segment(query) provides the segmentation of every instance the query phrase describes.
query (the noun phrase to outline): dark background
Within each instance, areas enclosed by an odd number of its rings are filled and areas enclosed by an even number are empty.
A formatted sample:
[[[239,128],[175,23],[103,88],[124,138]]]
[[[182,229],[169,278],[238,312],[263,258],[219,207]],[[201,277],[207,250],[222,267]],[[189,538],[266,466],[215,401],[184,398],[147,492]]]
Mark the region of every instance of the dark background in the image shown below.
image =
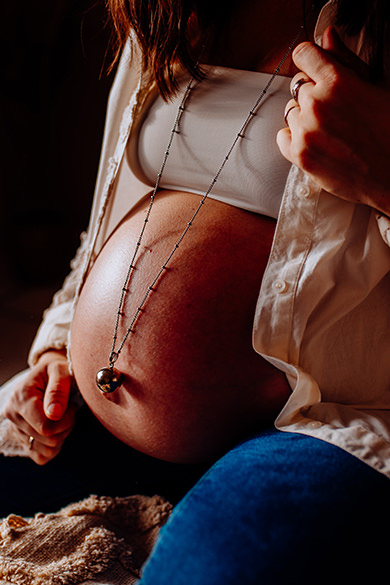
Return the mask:
[[[38,0],[17,0],[3,3],[0,24],[0,52],[2,59],[0,90],[0,272],[0,383],[25,365],[27,353],[44,309],[68,272],[70,261],[78,246],[80,232],[87,226],[99,157],[107,97],[114,74],[107,75],[111,57],[108,47],[111,35],[103,0]]]

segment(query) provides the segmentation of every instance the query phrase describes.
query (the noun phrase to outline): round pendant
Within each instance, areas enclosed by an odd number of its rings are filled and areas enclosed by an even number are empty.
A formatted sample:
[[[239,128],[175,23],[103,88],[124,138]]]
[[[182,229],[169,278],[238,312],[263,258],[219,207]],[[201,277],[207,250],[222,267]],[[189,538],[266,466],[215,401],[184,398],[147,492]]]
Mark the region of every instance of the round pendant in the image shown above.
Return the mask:
[[[104,393],[111,393],[115,391],[119,387],[121,383],[121,376],[116,374],[113,369],[109,368],[103,368],[97,372],[96,379],[96,383],[100,391]]]

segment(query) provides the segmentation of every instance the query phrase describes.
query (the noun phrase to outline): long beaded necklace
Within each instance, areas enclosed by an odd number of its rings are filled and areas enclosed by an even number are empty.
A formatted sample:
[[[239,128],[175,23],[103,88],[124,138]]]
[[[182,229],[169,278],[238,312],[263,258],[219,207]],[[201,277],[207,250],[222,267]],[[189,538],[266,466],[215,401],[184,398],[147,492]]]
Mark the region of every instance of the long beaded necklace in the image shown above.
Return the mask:
[[[255,116],[260,105],[271,86],[274,80],[302,34],[304,28],[302,25],[288,48],[242,124],[211,182],[181,234],[154,278],[147,287],[143,297],[132,317],[124,335],[118,345],[118,330],[125,301],[132,275],[135,267],[135,263],[159,188],[175,134],[179,132],[180,121],[194,84],[194,79],[190,80],[184,92],[183,97],[180,103],[171,133],[163,158],[145,217],[127,272],[122,288],[116,316],[111,350],[108,360],[108,367],[98,370],[96,377],[96,385],[105,395],[114,392],[121,384],[121,374],[113,368],[117,361],[126,342],[133,331],[138,318],[154,288],[166,270],[169,263],[193,224],[200,210],[203,206],[219,178],[230,156],[238,141],[243,138],[247,127],[251,120]]]

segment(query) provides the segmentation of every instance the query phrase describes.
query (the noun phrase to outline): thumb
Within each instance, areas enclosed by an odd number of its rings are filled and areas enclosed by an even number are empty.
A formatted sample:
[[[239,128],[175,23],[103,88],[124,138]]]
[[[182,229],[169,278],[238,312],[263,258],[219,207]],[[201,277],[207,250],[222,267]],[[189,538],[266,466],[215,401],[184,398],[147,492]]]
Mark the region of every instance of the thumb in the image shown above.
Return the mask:
[[[342,65],[352,70],[360,77],[367,80],[369,79],[369,66],[363,61],[352,51],[344,44],[334,26],[330,26],[323,32],[322,43],[322,48],[327,51]]]
[[[46,417],[51,420],[58,421],[64,416],[68,406],[71,384],[71,379],[67,371],[67,367],[62,364],[55,366],[49,376],[44,396],[43,407]]]

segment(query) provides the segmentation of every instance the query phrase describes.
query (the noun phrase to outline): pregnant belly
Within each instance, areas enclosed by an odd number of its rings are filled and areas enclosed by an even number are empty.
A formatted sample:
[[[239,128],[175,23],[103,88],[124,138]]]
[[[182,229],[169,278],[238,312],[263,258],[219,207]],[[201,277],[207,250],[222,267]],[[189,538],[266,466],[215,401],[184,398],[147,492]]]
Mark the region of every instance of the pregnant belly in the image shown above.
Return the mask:
[[[208,200],[149,297],[115,365],[122,376],[122,384],[113,394],[103,395],[95,385],[96,372],[108,363],[120,295],[129,263],[145,216],[145,209],[140,209],[126,217],[104,246],[86,280],[77,305],[71,335],[71,354],[76,381],[85,400],[99,420],[118,438],[135,448],[156,457],[176,462],[196,462],[215,457],[236,441],[270,423],[291,392],[284,376],[253,350],[251,337],[254,311],[262,276],[267,262],[274,231],[274,220],[249,213],[213,200]],[[128,326],[146,291],[199,203],[199,196],[180,192],[162,192],[157,198],[144,236],[119,324],[118,345],[122,340]]]

